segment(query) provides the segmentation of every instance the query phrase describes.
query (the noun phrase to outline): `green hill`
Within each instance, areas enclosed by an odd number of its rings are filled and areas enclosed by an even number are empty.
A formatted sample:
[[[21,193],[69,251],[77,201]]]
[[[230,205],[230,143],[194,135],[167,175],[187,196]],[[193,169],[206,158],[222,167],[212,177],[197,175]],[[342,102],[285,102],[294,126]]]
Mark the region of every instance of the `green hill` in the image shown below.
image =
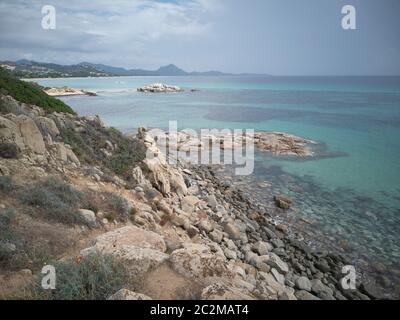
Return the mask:
[[[50,112],[63,112],[67,113],[76,114],[68,105],[61,101],[44,93],[42,89],[38,84],[22,81],[18,79],[6,70],[0,67],[0,94],[4,94],[11,95],[15,99],[21,102],[32,104],[36,105]]]

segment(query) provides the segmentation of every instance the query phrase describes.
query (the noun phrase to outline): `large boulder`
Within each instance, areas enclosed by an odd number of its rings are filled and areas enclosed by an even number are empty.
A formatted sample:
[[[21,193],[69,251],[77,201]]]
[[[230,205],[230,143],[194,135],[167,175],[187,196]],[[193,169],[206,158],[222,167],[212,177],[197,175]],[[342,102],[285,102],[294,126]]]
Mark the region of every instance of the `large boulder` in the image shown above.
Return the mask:
[[[132,226],[128,226],[103,234],[96,238],[95,244],[91,247],[81,251],[81,256],[86,256],[92,254],[99,253],[111,255],[124,262],[125,265],[133,277],[141,277],[147,272],[157,267],[168,259],[168,255],[164,253],[166,250],[166,245],[162,237],[154,232],[148,231]]]
[[[140,277],[149,271],[153,270],[168,260],[169,256],[163,252],[151,249],[145,248],[136,247],[136,246],[123,245],[112,251],[112,255],[123,262],[125,266],[126,266],[132,277]]]
[[[133,226],[126,226],[106,233],[97,237],[94,245],[95,249],[104,253],[112,253],[116,250],[123,246],[132,246],[142,248],[150,249],[162,252],[166,252],[166,245],[164,239],[159,235],[153,232],[144,230]]]
[[[45,143],[44,142],[43,137],[40,131],[33,120],[29,117],[24,115],[18,115],[20,116],[13,117],[12,121],[13,120],[19,129],[25,146],[33,152],[37,154],[44,154],[46,151]]]
[[[21,133],[17,125],[12,121],[4,117],[0,116],[0,142],[5,143],[13,143],[18,146],[19,149],[21,150],[25,149],[25,145],[21,135]]]
[[[151,188],[151,184],[150,183],[145,177],[140,167],[138,166],[137,166],[132,170],[131,174],[132,182],[142,187],[149,188]]]
[[[196,280],[209,280],[217,278],[232,279],[234,275],[225,257],[217,254],[211,253],[209,247],[198,244],[183,244],[184,248],[176,250],[171,254],[170,259],[171,265],[175,271],[189,278]]]
[[[287,263],[286,263],[279,258],[275,253],[269,253],[269,259],[265,262],[269,265],[273,268],[274,268],[279,272],[282,274],[284,274],[288,273],[289,269]]]
[[[48,135],[48,134],[53,138],[54,138],[60,134],[60,132],[58,128],[53,119],[46,117],[36,117],[35,120],[39,128],[44,136]]]
[[[185,196],[181,201],[181,206],[182,210],[188,213],[193,213],[200,202],[200,200],[195,196]]]

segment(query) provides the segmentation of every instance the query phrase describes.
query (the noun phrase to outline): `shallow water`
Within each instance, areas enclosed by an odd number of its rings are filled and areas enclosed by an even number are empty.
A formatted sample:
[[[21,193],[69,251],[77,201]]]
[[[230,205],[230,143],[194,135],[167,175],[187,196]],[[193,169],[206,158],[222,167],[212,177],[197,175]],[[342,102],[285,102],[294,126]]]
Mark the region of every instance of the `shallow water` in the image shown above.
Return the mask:
[[[110,125],[126,131],[142,126],[167,128],[169,120],[177,120],[179,128],[236,128],[275,131],[282,131],[319,141],[324,147],[314,160],[304,161],[273,158],[266,154],[257,154],[256,171],[250,178],[251,182],[269,180],[273,187],[265,189],[254,188],[260,198],[270,199],[274,193],[287,194],[295,199],[293,211],[288,216],[298,216],[292,222],[300,223],[300,216],[313,222],[306,227],[323,236],[336,248],[346,253],[359,265],[373,261],[393,270],[400,270],[400,129],[400,77],[392,77],[197,77],[125,77],[120,78],[51,79],[37,81],[44,86],[67,86],[96,91],[98,97],[69,97],[63,99],[82,115],[99,114]],[[135,92],[136,87],[159,81],[189,89],[195,88],[201,91],[175,94],[144,94]]]

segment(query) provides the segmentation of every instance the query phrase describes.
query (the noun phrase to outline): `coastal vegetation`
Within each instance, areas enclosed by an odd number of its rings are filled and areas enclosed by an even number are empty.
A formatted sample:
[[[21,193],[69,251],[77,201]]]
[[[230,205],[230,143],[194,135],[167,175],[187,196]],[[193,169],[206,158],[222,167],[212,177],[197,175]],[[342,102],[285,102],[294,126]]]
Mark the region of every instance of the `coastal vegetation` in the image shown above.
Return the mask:
[[[48,112],[62,112],[74,114],[76,113],[68,105],[61,101],[53,97],[48,96],[47,94],[43,92],[43,88],[36,84],[28,82],[22,81],[17,78],[8,71],[0,67],[0,90],[1,94],[5,95],[9,95],[21,102],[29,104],[36,105],[42,108]],[[2,110],[8,107],[5,105],[0,105],[0,109]]]

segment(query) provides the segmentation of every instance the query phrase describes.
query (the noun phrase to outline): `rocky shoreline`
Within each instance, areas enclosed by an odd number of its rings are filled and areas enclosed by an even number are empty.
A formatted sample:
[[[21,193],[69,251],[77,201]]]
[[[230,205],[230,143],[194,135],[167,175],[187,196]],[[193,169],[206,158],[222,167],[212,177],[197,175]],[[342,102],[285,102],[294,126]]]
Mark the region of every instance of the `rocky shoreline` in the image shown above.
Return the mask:
[[[71,96],[80,96],[84,95],[89,96],[96,96],[96,93],[91,92],[79,89],[76,89],[68,87],[62,87],[58,88],[48,88],[44,89],[44,92],[50,96],[56,97]]]
[[[152,129],[149,133],[157,138],[157,145],[161,148],[168,146],[168,148],[176,150],[179,152],[199,152],[206,151],[216,147],[221,150],[245,149],[247,144],[254,145],[258,151],[270,153],[275,156],[298,157],[314,157],[313,146],[317,145],[317,142],[299,137],[290,134],[279,132],[257,132],[251,133],[239,131],[214,131],[210,130],[206,132],[195,132],[191,130],[184,130],[176,132],[167,132],[160,129]]]
[[[380,298],[372,286],[358,282],[356,290],[345,290],[340,283],[343,276],[342,267],[348,264],[345,257],[325,251],[316,253],[301,240],[293,238],[285,225],[278,223],[264,205],[253,201],[230,181],[217,176],[220,167],[193,165],[179,161],[176,166],[170,165],[151,134],[142,128],[128,140],[105,126],[99,117],[80,117],[70,114],[55,113],[47,114],[35,106],[15,103],[14,112],[0,116],[0,175],[24,184],[57,175],[82,192],[91,192],[99,198],[100,206],[108,200],[102,194],[111,190],[122,199],[124,216],[119,217],[108,212],[109,208],[92,210],[92,207],[80,207],[77,213],[85,225],[64,228],[74,238],[82,238],[72,252],[65,252],[53,258],[81,261],[92,255],[99,254],[111,256],[124,264],[129,271],[129,277],[137,282],[134,288],[127,286],[111,294],[109,299],[126,300],[161,299],[222,299],[245,300],[250,299],[273,300],[332,300],[359,299],[366,300]],[[131,152],[127,159],[130,166],[123,175],[112,174],[109,169],[115,167],[114,162],[121,159],[121,145],[124,155]],[[12,196],[1,198],[1,210],[18,205]],[[25,270],[8,273],[1,283],[23,273],[30,279],[37,279]],[[8,250],[18,250],[19,243],[6,242]],[[154,157],[137,156],[150,152]],[[49,224],[45,228],[54,229],[57,225]],[[26,220],[25,214],[21,214],[21,221]],[[88,162],[86,149],[91,156]],[[283,197],[280,202],[287,202]]]

